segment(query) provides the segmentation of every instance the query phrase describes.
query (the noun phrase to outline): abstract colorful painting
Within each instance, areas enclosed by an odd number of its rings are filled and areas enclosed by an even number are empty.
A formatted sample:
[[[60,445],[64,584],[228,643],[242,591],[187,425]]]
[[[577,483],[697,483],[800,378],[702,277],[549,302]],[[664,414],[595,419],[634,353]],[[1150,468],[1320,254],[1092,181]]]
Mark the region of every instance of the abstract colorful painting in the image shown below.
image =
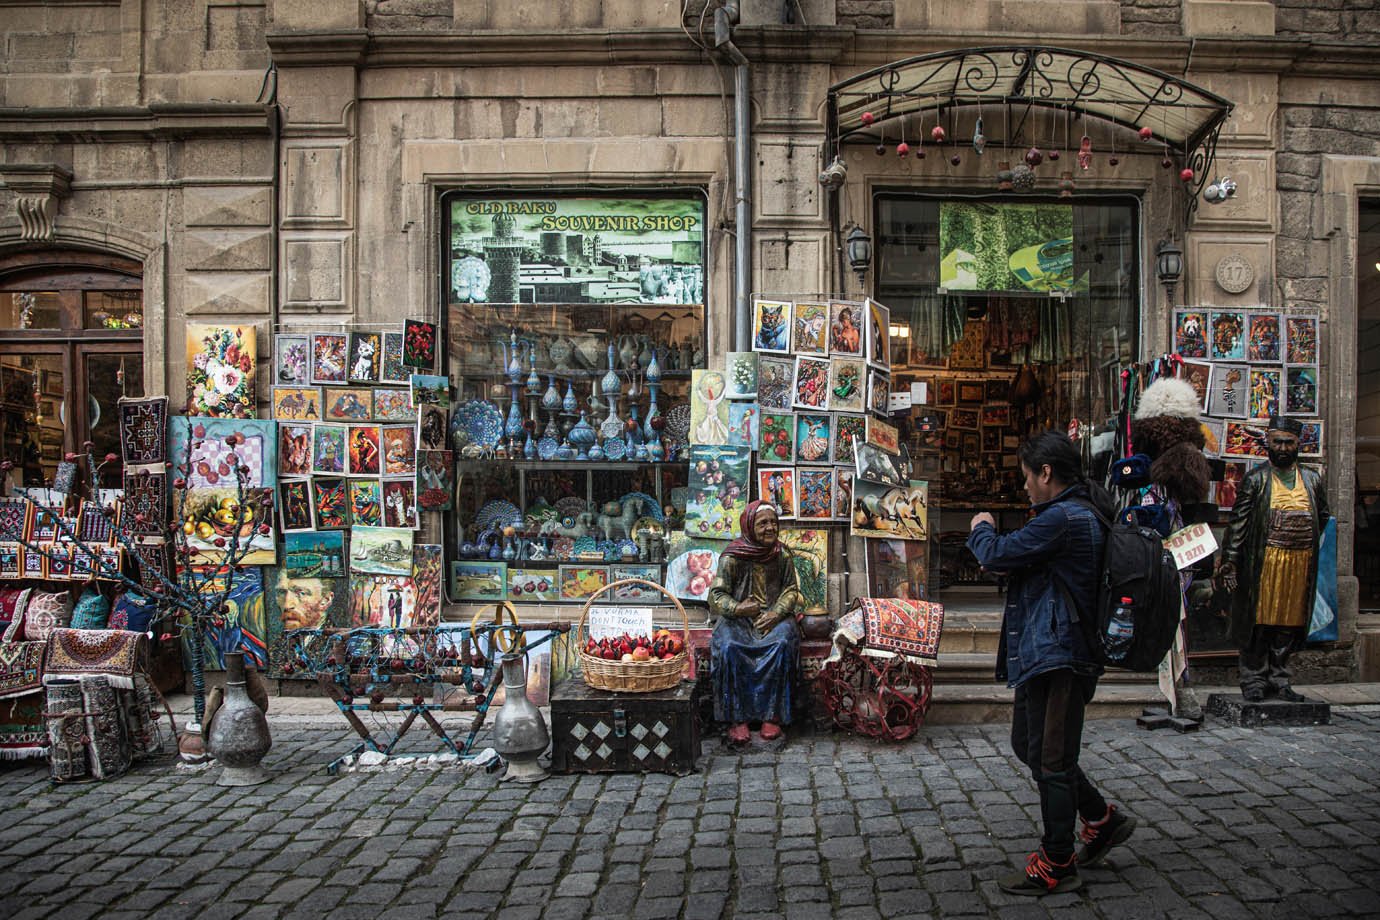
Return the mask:
[[[1286,317],[1285,343],[1287,364],[1312,364],[1318,362],[1318,320],[1316,316],[1292,315]]]
[[[380,376],[380,383],[399,384],[407,385],[414,370],[404,364],[402,359],[403,347],[403,334],[399,332],[385,332],[382,337],[383,343],[383,359]]]
[[[1299,437],[1299,456],[1313,457],[1322,455],[1323,421],[1307,421],[1302,423],[1303,429]]]
[[[1246,359],[1251,362],[1276,363],[1282,359],[1282,336],[1280,324],[1280,315],[1276,313],[1253,313],[1248,316],[1248,328],[1246,350]]]
[[[757,396],[758,382],[759,356],[753,352],[728,352],[725,363],[725,375],[728,382],[727,399],[751,399]]]
[[[558,581],[560,596],[562,600],[575,600],[592,597],[609,584],[609,570],[607,566],[592,566],[562,565],[558,568]]]
[[[757,471],[757,498],[771,504],[776,508],[778,516],[783,519],[794,518],[796,514],[797,489],[796,472],[795,467],[759,467]]]
[[[690,444],[721,445],[728,444],[729,404],[726,399],[727,382],[724,374],[719,371],[692,369],[691,395]]]
[[[827,303],[795,302],[793,309],[793,317],[792,350],[799,355],[823,356],[828,354],[828,330],[829,308]]]
[[[413,616],[413,625],[420,627],[434,627],[440,624],[442,605],[442,585],[444,574],[444,558],[443,547],[438,544],[415,544],[413,552],[413,582],[416,594]]]
[[[1262,458],[1266,456],[1265,445],[1266,428],[1262,425],[1228,421],[1226,425],[1225,436],[1222,454],[1227,457],[1249,457]]]
[[[401,388],[380,388],[373,389],[373,405],[374,419],[385,422],[415,422],[417,417],[416,407],[412,406],[409,390]]]
[[[251,325],[235,325],[231,326],[188,324],[186,330],[187,408],[188,415],[218,417],[251,418],[255,415],[255,374],[257,355],[257,343],[255,327]]]
[[[312,509],[311,481],[306,479],[279,481],[279,511],[281,527],[284,533],[314,530],[314,521]]]
[[[1182,358],[1208,358],[1207,332],[1208,328],[1208,315],[1206,311],[1198,310],[1176,310],[1174,314],[1174,349]]]
[[[342,474],[346,471],[348,426],[318,424],[313,427],[312,472],[319,474]]]
[[[1212,364],[1204,361],[1185,360],[1180,366],[1179,377],[1190,384],[1197,395],[1203,411],[1207,411],[1209,398]]]
[[[1319,411],[1318,388],[1318,369],[1314,366],[1291,367],[1286,368],[1286,387],[1283,408],[1284,413],[1290,415],[1317,415]]]
[[[349,350],[349,336],[343,333],[314,333],[311,338],[311,370],[309,383],[317,385],[326,384],[342,384],[347,382],[347,365]]]
[[[421,511],[445,511],[451,509],[454,486],[454,454],[448,450],[424,450],[417,453],[417,501]]]
[[[1277,368],[1251,368],[1249,374],[1249,395],[1248,418],[1267,418],[1279,412],[1279,398],[1281,390],[1281,371]]]
[[[853,447],[854,441],[865,441],[866,433],[866,421],[865,416],[837,414],[834,420],[834,438],[833,461],[836,465],[846,465],[851,468],[854,463],[854,454]]]
[[[748,448],[713,445],[693,445],[690,450],[689,471],[689,493],[685,516],[685,531],[689,536],[722,539],[736,538],[741,534],[739,517],[748,501],[751,452]]]
[[[759,358],[757,384],[758,404],[763,409],[789,410],[792,406],[794,395],[794,360],[790,358],[776,358],[764,356]]]
[[[830,394],[830,360],[804,357],[797,357],[795,371],[795,391],[793,401],[795,407],[810,410],[823,410],[827,408]]]
[[[831,520],[834,512],[833,501],[835,474],[834,468],[809,469],[801,467],[797,472],[797,485],[798,497],[796,518],[804,520]]]
[[[1245,359],[1246,329],[1245,313],[1237,312],[1215,312],[1210,312],[1210,352],[1213,360],[1234,360],[1239,361]]]
[[[341,529],[350,525],[347,479],[339,478],[331,478],[318,476],[311,480],[313,503],[313,511],[318,529]]]
[[[752,303],[752,351],[785,354],[790,353],[792,306],[790,302],[759,300]]]

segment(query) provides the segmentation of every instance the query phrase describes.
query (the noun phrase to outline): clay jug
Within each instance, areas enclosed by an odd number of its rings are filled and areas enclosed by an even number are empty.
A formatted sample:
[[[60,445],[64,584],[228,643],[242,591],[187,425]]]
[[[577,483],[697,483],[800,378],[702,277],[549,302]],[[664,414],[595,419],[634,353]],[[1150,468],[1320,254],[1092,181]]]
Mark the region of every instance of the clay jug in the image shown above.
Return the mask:
[[[227,671],[225,702],[216,714],[206,735],[206,750],[222,764],[224,769],[216,784],[226,786],[256,785],[267,781],[271,775],[259,765],[272,743],[265,715],[250,698],[247,692],[243,652],[232,652],[225,655]]]

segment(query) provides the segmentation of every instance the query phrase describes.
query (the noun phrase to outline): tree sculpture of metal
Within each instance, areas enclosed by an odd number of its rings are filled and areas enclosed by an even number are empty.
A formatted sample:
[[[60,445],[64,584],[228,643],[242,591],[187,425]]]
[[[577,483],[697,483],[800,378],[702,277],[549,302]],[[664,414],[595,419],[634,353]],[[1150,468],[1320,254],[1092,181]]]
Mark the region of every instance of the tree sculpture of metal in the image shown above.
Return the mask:
[[[844,650],[841,659],[827,663],[816,679],[816,691],[822,695],[825,707],[839,727],[864,736],[896,742],[912,737],[923,723],[931,700],[932,678],[929,669],[898,654],[888,658],[879,658],[862,654],[854,648]]]

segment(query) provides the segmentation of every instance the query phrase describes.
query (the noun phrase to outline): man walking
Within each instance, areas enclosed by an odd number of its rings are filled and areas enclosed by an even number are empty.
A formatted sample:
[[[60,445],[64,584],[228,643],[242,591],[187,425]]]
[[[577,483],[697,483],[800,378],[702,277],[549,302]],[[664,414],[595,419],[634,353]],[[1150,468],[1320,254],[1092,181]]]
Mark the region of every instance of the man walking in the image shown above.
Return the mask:
[[[1009,893],[1038,896],[1080,888],[1079,866],[1093,865],[1130,836],[1136,820],[1107,802],[1077,766],[1086,705],[1093,697],[1102,668],[1091,657],[1079,622],[1093,616],[1105,533],[1090,504],[1094,500],[1082,473],[1079,452],[1064,435],[1050,430],[1024,443],[1017,453],[1034,515],[1019,531],[999,536],[991,513],[974,515],[967,545],[984,568],[1009,577],[995,674],[1015,689],[1012,729],[1012,750],[1031,770],[1039,788],[1043,835],[1040,847],[1028,857],[1025,870],[1000,880],[1000,887]],[[1074,858],[1074,815],[1082,816],[1084,848]]]

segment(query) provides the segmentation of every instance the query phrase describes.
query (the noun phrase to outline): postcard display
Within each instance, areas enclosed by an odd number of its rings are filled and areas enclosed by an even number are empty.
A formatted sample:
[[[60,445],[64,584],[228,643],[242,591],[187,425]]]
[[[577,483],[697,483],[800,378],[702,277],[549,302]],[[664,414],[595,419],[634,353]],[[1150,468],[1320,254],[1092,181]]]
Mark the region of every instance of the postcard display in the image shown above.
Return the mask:
[[[711,478],[728,469],[731,482],[748,484],[731,514],[687,514],[687,539],[738,537],[737,512],[748,497],[772,502],[783,520],[782,538],[794,551],[802,588],[811,606],[825,605],[829,533],[836,529],[864,540],[870,595],[925,598],[928,528],[928,483],[911,478],[909,458],[903,458],[898,429],[887,421],[890,409],[890,310],[879,302],[799,299],[756,299],[753,303],[751,352],[727,354],[723,373],[708,371],[692,385],[691,508],[702,491],[717,500],[698,503],[710,511],[725,503],[721,486]],[[754,468],[747,468],[750,455],[756,455]],[[846,557],[847,539],[838,542]]]
[[[1223,460],[1222,478],[1212,484],[1211,499],[1225,512],[1235,504],[1236,487],[1250,468],[1265,458],[1264,436],[1269,417],[1275,414],[1297,418],[1303,425],[1299,457],[1316,462],[1322,457],[1323,423],[1320,418],[1319,316],[1260,308],[1242,309],[1182,308],[1174,312],[1173,346],[1182,363],[1178,374],[1193,385],[1202,403],[1201,421],[1206,437],[1205,454]]]

